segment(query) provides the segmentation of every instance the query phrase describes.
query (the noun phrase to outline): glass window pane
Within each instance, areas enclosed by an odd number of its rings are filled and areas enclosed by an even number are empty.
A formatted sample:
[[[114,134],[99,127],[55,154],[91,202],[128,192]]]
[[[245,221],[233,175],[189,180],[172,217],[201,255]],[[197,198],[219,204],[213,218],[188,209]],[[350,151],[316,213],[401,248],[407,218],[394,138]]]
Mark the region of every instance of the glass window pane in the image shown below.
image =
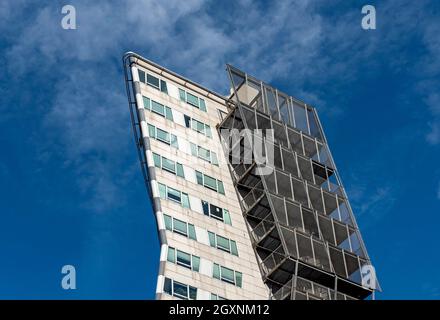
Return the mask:
[[[184,170],[182,164],[178,163],[176,163],[176,172],[177,176],[179,176],[183,178],[184,178]]]
[[[309,133],[307,122],[307,117],[305,108],[295,103],[293,103],[293,109],[295,121],[295,127],[300,130],[306,133]]]
[[[191,120],[191,118],[189,116],[185,115],[184,115],[185,126],[188,128],[190,128]]]
[[[159,79],[149,74],[147,74],[147,84],[151,85],[157,88],[158,90],[159,88]]]
[[[138,69],[138,73],[140,82],[146,83],[145,82],[145,72],[141,70]]]
[[[174,281],[173,284],[173,289],[174,295],[182,298],[187,299],[188,297],[188,289],[187,285],[185,285],[176,281]]]
[[[227,212],[229,211],[224,209],[223,212],[223,219],[226,224],[231,225],[232,225],[232,224],[229,212]]]
[[[230,283],[235,284],[234,273],[235,272],[231,269],[225,267],[221,267],[221,279]]]
[[[143,100],[144,108],[148,110],[150,110],[150,99],[144,96],[143,95]]]
[[[211,248],[212,247],[216,247],[215,234],[213,233],[208,231],[209,240]]]
[[[204,176],[204,185],[209,188],[214,190],[217,191],[217,180],[209,176],[205,175]]]
[[[197,182],[199,185],[203,185],[203,174],[201,172],[197,171],[196,172],[196,178]]]
[[[179,88],[179,96],[181,101],[186,101],[185,95],[185,91]]]
[[[168,159],[164,157],[162,157],[162,167],[163,169],[168,171],[172,173],[175,173],[175,162]]]
[[[219,193],[224,195],[225,193],[224,189],[223,182],[219,180],[217,180],[218,187],[218,191]]]
[[[213,278],[220,279],[220,266],[218,264],[214,263],[213,266]]]
[[[197,240],[195,229],[194,225],[190,224],[188,224],[188,228],[189,236],[190,239]]]
[[[172,284],[171,279],[167,278],[165,278],[164,285],[164,292],[170,295],[172,295]]]
[[[215,294],[211,293],[211,300],[218,300],[218,296]]]
[[[181,265],[185,267],[191,268],[191,256],[183,251],[177,250],[177,254],[176,258],[177,264]]]
[[[169,215],[165,215],[164,213],[164,222],[166,229],[167,230],[172,231],[172,219]]]
[[[165,107],[165,115],[166,119],[173,121],[173,116],[171,108],[167,107]]]
[[[210,207],[210,212],[213,217],[218,219],[223,220],[223,214],[222,209],[216,206],[211,204]]]
[[[229,239],[225,238],[221,236],[217,235],[217,248],[221,249],[225,251],[230,252],[230,243]]]
[[[200,258],[196,256],[192,256],[192,267],[193,271],[199,272],[200,260]]]
[[[156,133],[155,135],[156,129],[153,125],[148,124],[149,136],[150,137],[155,139],[156,137]]]
[[[157,129],[157,139],[164,142],[168,144],[170,144],[170,140],[169,133],[165,131],[158,128]]]
[[[198,147],[198,153],[199,157],[208,161],[210,161],[210,151],[202,147]]]
[[[198,101],[199,99],[195,96],[188,92],[187,93],[187,101],[190,105],[191,104],[196,107],[199,108],[199,104]]]
[[[242,273],[240,272],[235,272],[235,280],[236,280],[235,282],[236,286],[237,286],[241,288],[242,286]]]
[[[231,252],[233,255],[238,256],[238,250],[236,244],[236,242],[232,240],[231,241]]]
[[[151,102],[151,110],[156,113],[161,114],[159,115],[165,116],[164,106],[161,104],[153,100]]]
[[[158,183],[158,187],[161,200],[162,199],[166,199],[166,186],[160,183]]]
[[[189,287],[189,299],[194,300],[198,299],[197,298],[197,288],[190,286]]]
[[[170,247],[168,247],[167,261],[168,260],[170,262],[175,263],[175,249]]]
[[[210,126],[206,125],[205,128],[205,133],[207,137],[211,138],[212,136],[211,130]]]
[[[168,93],[167,89],[167,85],[165,81],[163,80],[160,81],[161,85],[161,91],[165,93]]]
[[[205,126],[204,123],[197,121],[196,122],[196,130],[199,132],[204,134],[205,130]]]
[[[155,166],[161,168],[161,156],[155,153],[153,153],[153,157],[154,163]]]
[[[199,104],[200,110],[207,112],[205,111],[207,111],[206,109],[206,105],[204,100],[203,99],[199,99],[200,105]]]
[[[190,143],[191,153],[194,156],[198,156],[197,146],[193,143]]]
[[[182,193],[182,206],[185,208],[190,208],[190,204],[188,195],[186,193]]]
[[[171,134],[171,140],[170,145],[173,147],[178,149],[178,140],[177,136],[176,136],[173,134]]]
[[[218,159],[216,154],[215,152],[211,152],[211,158],[212,156],[211,163],[218,166],[219,162],[218,164]]]
[[[168,187],[167,190],[167,198],[171,200],[175,201],[179,203],[181,203],[181,192],[175,189]]]
[[[174,231],[175,231],[186,236],[187,234],[187,223],[186,223],[182,221],[177,219],[173,219],[173,223]]]
[[[209,203],[203,200],[202,201],[202,206],[204,215],[210,216],[209,215]]]

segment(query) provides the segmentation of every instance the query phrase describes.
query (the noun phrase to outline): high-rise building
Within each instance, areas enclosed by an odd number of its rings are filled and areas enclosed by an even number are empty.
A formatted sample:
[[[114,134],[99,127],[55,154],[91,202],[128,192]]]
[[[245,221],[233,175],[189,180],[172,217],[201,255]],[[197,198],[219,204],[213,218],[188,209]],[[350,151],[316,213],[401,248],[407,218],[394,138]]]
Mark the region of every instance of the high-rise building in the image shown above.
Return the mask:
[[[133,53],[127,53],[123,59],[128,97],[134,134],[146,186],[153,205],[161,247],[156,299],[364,299],[372,296],[376,287],[375,275],[345,192],[339,177],[315,109],[293,98],[229,65],[227,70],[231,83],[230,96],[223,96]]]

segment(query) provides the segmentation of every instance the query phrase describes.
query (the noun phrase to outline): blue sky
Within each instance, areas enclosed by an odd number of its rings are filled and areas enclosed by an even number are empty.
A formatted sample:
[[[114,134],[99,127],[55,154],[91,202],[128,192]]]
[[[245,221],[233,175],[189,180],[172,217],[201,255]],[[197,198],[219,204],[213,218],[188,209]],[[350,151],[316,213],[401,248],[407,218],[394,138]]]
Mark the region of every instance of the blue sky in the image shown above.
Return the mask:
[[[437,165],[440,145],[440,3],[436,1],[278,1],[276,5],[243,0],[229,3],[222,1],[69,1],[76,7],[78,29],[66,31],[60,27],[62,2],[3,0],[0,4],[0,140],[3,150],[0,154],[0,298],[61,299],[81,298],[142,299],[154,297],[159,248],[155,225],[141,176],[131,132],[121,62],[122,53],[133,51],[223,94],[229,89],[224,63],[230,63],[300,99],[316,106],[370,255],[376,267],[384,292],[376,296],[381,299],[440,299],[438,228],[440,221],[440,170]],[[72,263],[77,269],[77,291],[61,290],[61,266]],[[377,30],[367,32],[360,27],[363,4],[374,4],[377,11]]]

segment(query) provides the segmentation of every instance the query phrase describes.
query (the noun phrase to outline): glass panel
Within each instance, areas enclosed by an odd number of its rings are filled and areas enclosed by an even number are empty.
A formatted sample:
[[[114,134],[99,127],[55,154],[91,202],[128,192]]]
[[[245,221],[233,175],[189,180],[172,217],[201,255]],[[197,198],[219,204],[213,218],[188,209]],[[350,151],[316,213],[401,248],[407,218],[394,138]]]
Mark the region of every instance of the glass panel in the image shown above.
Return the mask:
[[[177,250],[177,256],[176,258],[177,264],[181,265],[188,268],[191,268],[191,256],[183,251]]]
[[[186,193],[182,193],[182,206],[185,208],[190,208],[190,204],[188,195]]]
[[[165,107],[165,115],[166,119],[173,121],[173,116],[171,108],[167,107]]]
[[[293,103],[293,109],[295,121],[295,127],[300,130],[306,133],[309,133],[307,123],[307,117],[305,108],[295,103]]]
[[[196,300],[197,298],[197,288],[190,286],[189,287],[189,298],[192,300]]]
[[[191,120],[191,118],[189,116],[185,115],[184,115],[185,126],[188,128],[190,128]]]
[[[164,292],[170,295],[172,295],[172,283],[171,279],[167,278],[165,278],[164,285]]]
[[[169,133],[165,131],[158,128],[157,129],[157,139],[164,142],[168,144],[170,144],[170,140]]]
[[[173,134],[171,134],[171,141],[170,145],[175,148],[178,148],[178,141],[177,136],[176,136]]]
[[[159,79],[149,74],[147,74],[147,84],[151,85],[157,88],[158,90],[159,88]]]
[[[184,222],[178,219],[173,219],[173,223],[174,231],[176,231],[176,232],[184,235],[187,236],[187,223]]]
[[[161,87],[161,91],[165,93],[168,93],[167,89],[167,85],[165,81],[163,80],[160,81]]]
[[[153,157],[154,165],[159,168],[161,168],[161,156],[155,153],[153,153]]]
[[[167,194],[168,199],[175,201],[179,203],[181,203],[181,192],[175,189],[168,187]]]
[[[231,225],[232,225],[232,224],[229,212],[226,210],[222,210],[224,211],[223,218],[225,223]]]
[[[210,126],[206,125],[205,128],[205,133],[207,137],[211,138],[212,136],[211,130]]]
[[[179,176],[183,178],[184,178],[184,170],[182,164],[178,163],[176,165],[176,172],[177,176]]]
[[[216,206],[211,204],[210,207],[210,212],[213,217],[218,219],[223,220],[223,214],[222,209]]]
[[[166,186],[160,183],[158,183],[158,187],[161,200],[162,199],[166,199]]]
[[[199,146],[198,151],[198,153],[199,157],[208,161],[210,161],[210,151],[204,148]]]
[[[218,159],[216,154],[215,152],[211,152],[211,163],[218,166],[219,162],[218,164]]]
[[[161,104],[153,100],[151,102],[151,110],[156,113],[161,114],[159,115],[165,116],[164,106]]]
[[[225,251],[230,252],[230,244],[229,239],[225,238],[221,236],[217,235],[217,248],[221,249]]]
[[[194,156],[198,156],[198,152],[197,147],[194,143],[190,143],[191,153]]]
[[[187,93],[187,102],[192,105],[198,108],[199,108],[198,98],[195,96],[188,92]]]
[[[234,271],[233,270],[222,266],[221,269],[221,279],[230,283],[235,284],[234,273]]]
[[[202,201],[202,206],[204,215],[210,216],[209,215],[209,203],[203,200]]]
[[[224,195],[225,193],[224,189],[223,182],[219,180],[217,180],[218,187],[218,191],[219,193]]]
[[[185,91],[179,88],[179,96],[181,101],[186,101],[185,95]]]
[[[206,106],[204,99],[200,99],[202,98],[199,99],[200,105],[199,104],[200,110],[207,112],[205,111],[207,111]]]
[[[193,240],[197,240],[195,229],[194,225],[190,224],[188,224],[188,228],[189,238]]]
[[[214,190],[217,191],[217,180],[209,176],[205,175],[204,176],[204,185],[209,188]]]
[[[138,68],[138,73],[140,82],[146,83],[145,82],[145,72],[139,69]]]
[[[213,266],[213,278],[220,279],[220,266],[218,264],[214,263]]]
[[[150,99],[144,96],[143,95],[143,100],[144,108],[148,110],[150,109]]]
[[[162,157],[162,167],[163,169],[168,171],[174,174],[175,172],[175,162],[168,159],[164,157]]]
[[[199,185],[203,185],[203,174],[201,172],[197,171],[196,172],[196,178],[197,182]]]
[[[320,132],[317,121],[316,120],[314,114],[312,110],[307,110],[308,117],[309,121],[310,129],[310,133],[312,136],[317,138],[320,139],[322,138]]]
[[[192,256],[192,267],[193,271],[199,272],[200,260],[200,258],[196,256]]]
[[[168,249],[167,260],[170,262],[175,263],[175,249],[170,247]]]
[[[238,256],[238,251],[237,246],[235,241],[232,240],[230,241],[231,245],[231,253],[236,256]]]
[[[235,272],[235,285],[241,288],[242,286],[242,273],[240,272]]]
[[[153,126],[149,124],[148,123],[149,137],[156,138],[156,133],[155,135],[156,130],[157,129]]]
[[[188,297],[188,289],[187,285],[185,285],[176,281],[174,281],[173,284],[173,289],[174,295],[179,297],[187,299]]]
[[[171,216],[165,215],[164,213],[164,222],[166,229],[167,230],[172,231],[172,220]]]
[[[209,240],[211,248],[212,247],[216,247],[216,243],[215,234],[212,232],[210,232],[208,231]]]

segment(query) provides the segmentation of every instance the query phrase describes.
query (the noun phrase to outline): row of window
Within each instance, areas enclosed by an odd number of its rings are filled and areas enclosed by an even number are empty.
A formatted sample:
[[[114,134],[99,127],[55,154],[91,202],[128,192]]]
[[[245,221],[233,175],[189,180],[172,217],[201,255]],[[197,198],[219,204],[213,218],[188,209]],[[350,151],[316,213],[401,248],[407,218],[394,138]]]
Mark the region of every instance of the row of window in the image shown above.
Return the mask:
[[[218,264],[214,263],[213,266],[213,277],[220,280],[234,285],[241,288],[242,286],[242,273],[240,272],[235,271],[229,268],[221,266]]]
[[[179,163],[162,156],[156,153],[153,153],[153,155],[154,165],[159,168],[174,174],[180,177],[185,178],[184,176],[184,172],[183,165]]]
[[[164,117],[169,120],[173,121],[173,116],[171,108],[155,101],[144,96],[143,97],[144,108],[150,111],[160,115]]]
[[[200,261],[200,257],[186,253],[186,252],[176,249],[172,247],[168,247],[167,259],[168,261],[187,268],[193,270],[191,271],[199,272]]]
[[[197,238],[194,225],[175,218],[168,215],[164,214],[164,222],[166,230],[168,230],[177,233],[193,240],[197,240]],[[219,235],[212,232],[208,231],[209,242],[210,246],[229,253],[233,255],[238,256],[238,252],[236,242],[225,237]]]
[[[168,230],[184,236],[193,240],[197,240],[195,229],[194,225],[175,218],[168,215],[164,214],[164,221],[166,230]]]
[[[190,142],[191,152],[192,155],[208,162],[217,166],[219,165],[217,156],[215,152],[209,150]]]
[[[178,149],[178,143],[177,136],[159,128],[155,127],[154,125],[148,124],[149,136],[154,139],[158,140]]]
[[[199,121],[186,115],[184,115],[185,127],[190,128],[210,138],[212,137],[211,129],[210,126]]]
[[[228,210],[224,209],[221,208],[209,203],[206,201],[202,200],[202,206],[204,215],[214,218],[223,222],[227,224],[232,225],[231,220],[231,218]]]
[[[238,256],[238,252],[237,248],[236,243],[235,241],[216,234],[212,232],[208,231],[210,246],[229,253],[233,255]]]
[[[223,195],[225,194],[223,182],[222,181],[202,173],[198,171],[195,171],[196,175],[197,184],[204,186],[219,193]]]
[[[188,194],[160,183],[158,183],[160,198],[166,200],[170,200],[179,203],[182,207],[191,209],[190,208],[190,204]]]
[[[179,94],[180,100],[186,102],[191,105],[201,110],[206,112],[206,105],[204,99],[198,97],[184,90],[179,88]]]
[[[188,300],[193,300],[197,299],[197,288],[182,283],[169,278],[165,278],[164,283],[164,292],[168,294],[182,299]]]
[[[138,70],[139,78],[140,82],[144,83],[161,91],[167,94],[168,94],[167,85],[165,81],[158,78],[154,76],[139,69]]]

